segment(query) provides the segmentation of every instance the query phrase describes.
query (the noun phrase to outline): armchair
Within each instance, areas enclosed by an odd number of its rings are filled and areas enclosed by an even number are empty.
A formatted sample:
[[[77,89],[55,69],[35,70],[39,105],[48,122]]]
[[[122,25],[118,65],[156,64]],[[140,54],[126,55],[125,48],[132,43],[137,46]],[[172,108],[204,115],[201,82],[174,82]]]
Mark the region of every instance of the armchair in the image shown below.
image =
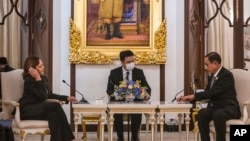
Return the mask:
[[[239,125],[250,124],[250,107],[249,109],[250,101],[249,93],[250,75],[250,71],[248,71],[241,69],[232,69],[231,71],[233,74],[235,82],[235,86],[237,94],[237,98],[239,102],[240,106],[241,113],[241,117],[240,119],[236,119],[228,120],[226,123],[226,132],[229,133],[230,131],[230,125]],[[213,140],[215,140],[216,133],[213,121],[211,121],[209,125],[210,132],[212,136]],[[196,129],[198,129],[198,125],[196,122],[195,127],[196,131],[194,132],[195,136],[195,141],[196,141],[200,138],[198,138],[199,131]]]
[[[226,123],[226,132],[229,133],[230,131],[230,125],[238,125],[249,124],[250,118],[250,111],[249,107],[250,101],[249,93],[250,75],[250,71],[248,71],[241,69],[234,69],[230,71],[234,74],[233,75],[235,80],[235,86],[237,94],[238,101],[239,101],[241,112],[241,117],[240,119],[236,119],[228,120]],[[214,124],[213,122],[214,121],[210,122],[210,131],[212,134],[214,138],[216,134]]]
[[[41,136],[41,140],[44,140],[44,135],[49,134],[49,130],[48,123],[47,121],[39,120],[21,120],[20,117],[20,112],[19,105],[18,101],[22,95],[23,91],[24,81],[22,77],[23,70],[21,69],[17,69],[10,72],[1,72],[1,76],[2,94],[2,111],[3,111],[0,116],[1,119],[12,119],[12,128],[13,132],[19,134],[21,141],[24,141],[27,134],[40,134]],[[48,100],[48,102],[59,102],[58,100],[54,100],[50,99],[52,100]],[[12,114],[14,109],[15,109],[15,113],[14,115]]]

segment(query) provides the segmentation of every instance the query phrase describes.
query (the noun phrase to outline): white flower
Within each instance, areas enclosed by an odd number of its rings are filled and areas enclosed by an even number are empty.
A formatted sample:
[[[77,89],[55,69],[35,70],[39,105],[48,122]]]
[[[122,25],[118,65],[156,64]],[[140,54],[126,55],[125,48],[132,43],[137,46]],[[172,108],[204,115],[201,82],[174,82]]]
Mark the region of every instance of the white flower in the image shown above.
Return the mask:
[[[128,85],[128,89],[133,89],[133,85]]]

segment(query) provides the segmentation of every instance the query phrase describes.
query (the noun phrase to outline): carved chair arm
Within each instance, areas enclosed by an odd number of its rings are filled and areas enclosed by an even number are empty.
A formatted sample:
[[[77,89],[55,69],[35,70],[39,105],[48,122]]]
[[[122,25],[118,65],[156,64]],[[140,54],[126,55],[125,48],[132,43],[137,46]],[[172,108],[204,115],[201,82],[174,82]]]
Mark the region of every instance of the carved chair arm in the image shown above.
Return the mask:
[[[61,104],[62,105],[67,103],[65,101],[61,101],[56,99],[47,99],[46,102],[57,102]]]
[[[16,107],[17,106],[19,106],[19,103],[15,101],[11,100],[3,100],[3,104],[8,105],[12,105]]]
[[[15,107],[15,111],[14,120],[17,124],[20,123],[20,110],[19,105],[20,105],[17,101],[11,100],[3,100],[3,104],[7,105],[11,105]]]
[[[248,110],[250,103],[250,101],[248,100],[246,101],[244,101],[243,104],[242,119],[245,123],[246,123],[249,118],[249,114],[248,111],[250,110]]]

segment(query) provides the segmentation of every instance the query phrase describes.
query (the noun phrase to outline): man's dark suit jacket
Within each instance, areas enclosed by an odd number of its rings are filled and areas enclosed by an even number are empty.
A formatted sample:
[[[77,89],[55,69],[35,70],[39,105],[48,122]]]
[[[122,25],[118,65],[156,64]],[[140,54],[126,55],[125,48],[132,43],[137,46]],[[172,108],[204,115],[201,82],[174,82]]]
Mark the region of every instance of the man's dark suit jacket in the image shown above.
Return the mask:
[[[4,72],[8,72],[13,70],[15,69],[9,66],[10,65],[5,65],[5,66],[2,71]]]
[[[30,76],[28,76],[24,78],[24,89],[22,98],[18,101],[20,102],[21,118],[25,118],[25,119],[39,114],[42,113],[45,102],[46,104],[46,99],[56,99],[67,102],[67,97],[69,96],[66,96],[54,94],[50,91],[48,85],[48,81],[47,77],[43,76],[41,76],[42,80],[38,81],[37,81],[33,78]]]
[[[114,91],[114,87],[115,85],[118,86],[123,80],[123,76],[122,67],[117,67],[119,68],[116,68],[112,70],[111,71],[109,76],[108,81],[107,91],[106,91],[108,95],[112,97],[110,97],[111,102],[115,98],[110,95],[113,95]],[[133,81],[140,80],[141,82],[141,86],[143,86],[147,87],[147,91],[150,95],[151,93],[151,89],[148,83],[145,78],[143,70],[138,68],[134,68],[132,71],[132,79]]]
[[[240,116],[240,109],[239,104],[237,98],[235,87],[233,74],[228,70],[223,67],[222,67],[217,76],[215,79],[213,86],[210,88],[211,83],[212,79],[212,77],[211,75],[208,79],[208,84],[206,87],[205,91],[200,93],[195,94],[195,100],[198,101],[208,99],[210,100],[208,104],[208,108],[212,108],[217,109],[230,107],[235,110],[235,114],[239,114]]]

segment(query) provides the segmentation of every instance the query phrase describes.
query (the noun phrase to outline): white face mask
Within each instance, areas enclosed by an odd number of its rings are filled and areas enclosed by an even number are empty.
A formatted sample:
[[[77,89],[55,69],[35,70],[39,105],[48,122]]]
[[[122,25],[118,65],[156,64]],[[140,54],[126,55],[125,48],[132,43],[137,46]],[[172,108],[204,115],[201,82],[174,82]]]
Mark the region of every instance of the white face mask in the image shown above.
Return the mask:
[[[135,64],[136,63],[132,62],[125,65],[126,70],[131,71],[134,69],[135,65]]]

